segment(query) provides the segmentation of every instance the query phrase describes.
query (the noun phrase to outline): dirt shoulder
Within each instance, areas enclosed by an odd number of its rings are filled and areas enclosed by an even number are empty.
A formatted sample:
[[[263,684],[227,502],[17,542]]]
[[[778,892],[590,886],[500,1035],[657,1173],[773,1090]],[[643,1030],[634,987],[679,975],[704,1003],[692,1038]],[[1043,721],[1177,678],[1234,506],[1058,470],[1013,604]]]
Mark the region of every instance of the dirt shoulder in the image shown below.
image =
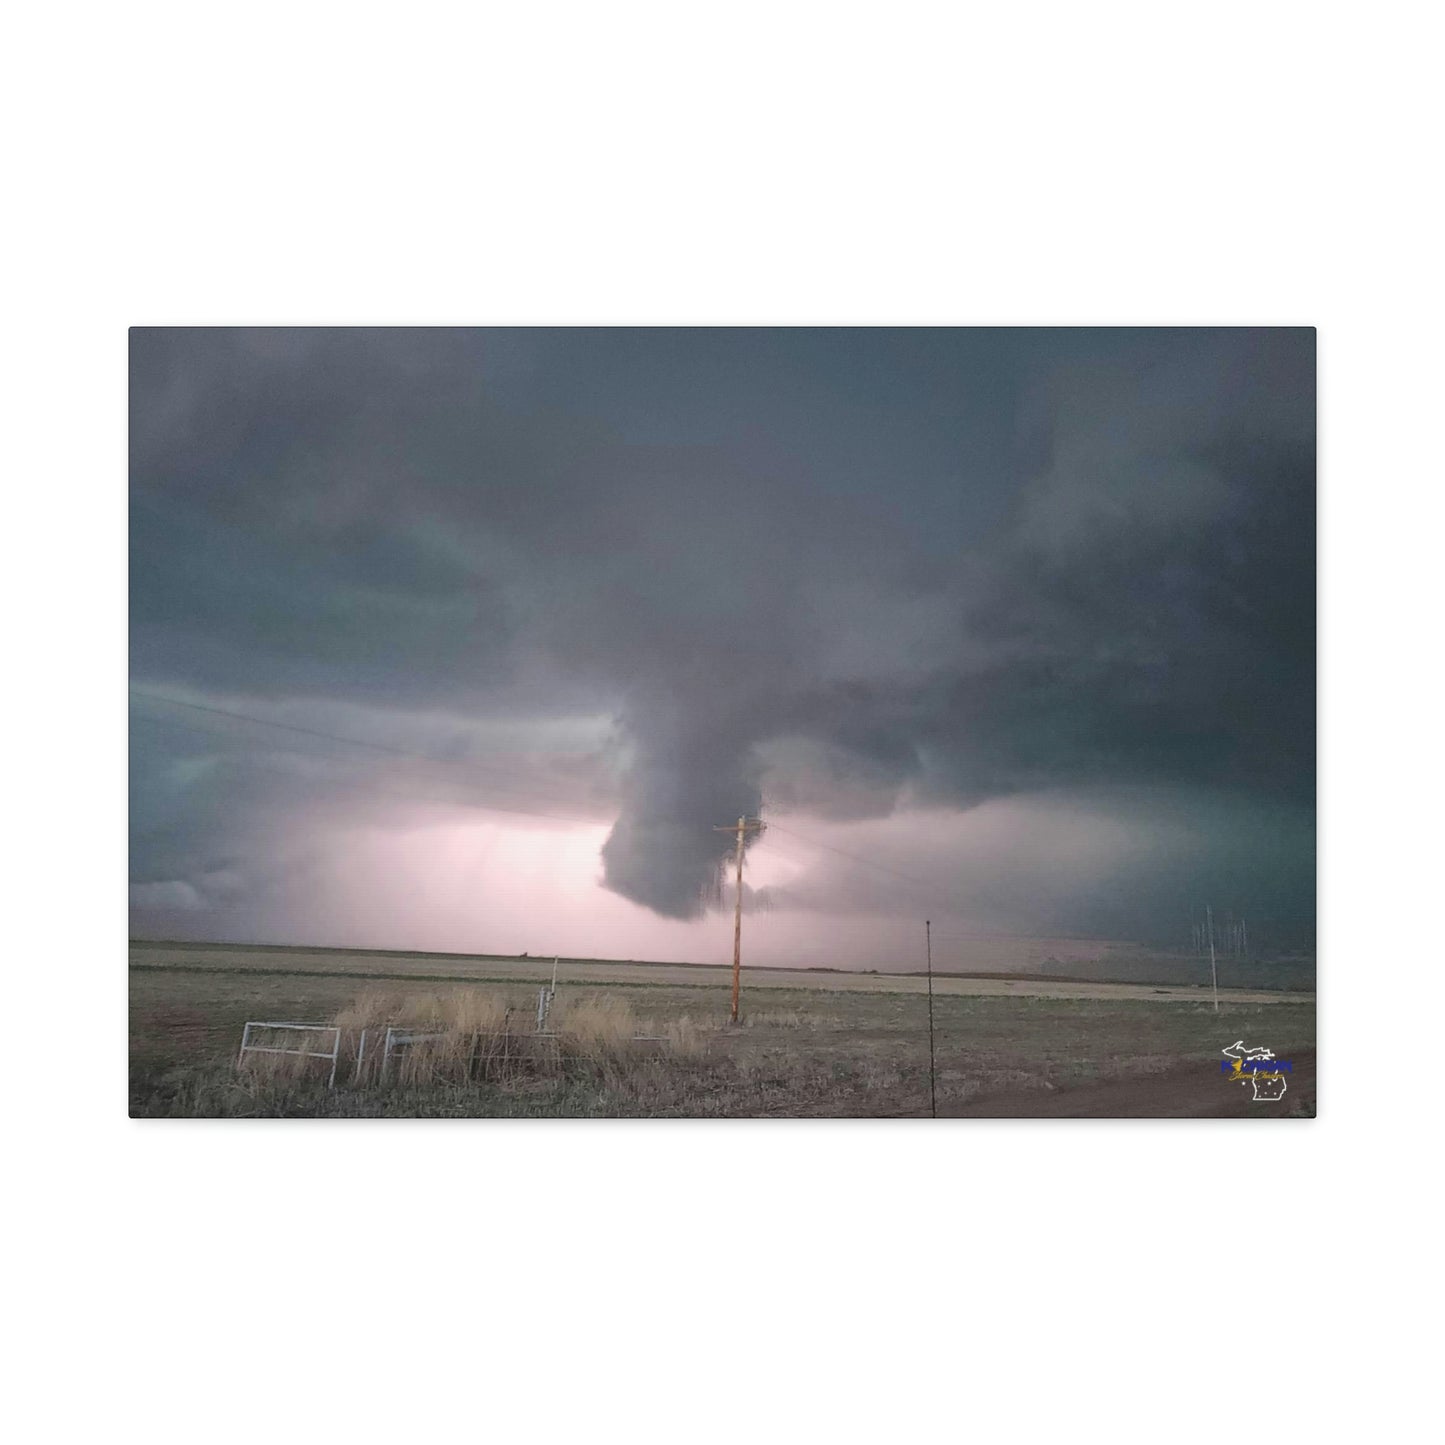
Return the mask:
[[[1251,1085],[1226,1080],[1211,1064],[1193,1063],[1128,1078],[1056,1090],[1024,1089],[940,1107],[940,1117],[975,1118],[1282,1118],[1314,1117],[1316,1110],[1316,1053],[1312,1048],[1291,1054],[1292,1069],[1283,1097],[1274,1102],[1255,1102]]]

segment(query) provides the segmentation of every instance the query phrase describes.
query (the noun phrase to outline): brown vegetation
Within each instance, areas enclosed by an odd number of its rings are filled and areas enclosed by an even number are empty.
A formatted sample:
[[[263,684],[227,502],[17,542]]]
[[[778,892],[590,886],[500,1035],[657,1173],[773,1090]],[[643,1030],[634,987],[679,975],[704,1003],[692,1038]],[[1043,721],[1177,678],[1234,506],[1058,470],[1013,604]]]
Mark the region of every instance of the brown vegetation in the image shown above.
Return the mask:
[[[811,988],[744,995],[743,1027],[727,1025],[728,989],[699,986],[565,986],[560,989],[543,1037],[536,1034],[536,985],[387,981],[214,970],[189,973],[142,968],[132,970],[132,1112],[149,1116],[431,1117],[758,1116],[918,1116],[930,1112],[925,1001],[898,994]],[[1149,1111],[1157,1089],[1176,1077],[1199,1087],[1180,1107],[1215,1102],[1218,1050],[1238,1037],[1258,1038],[1285,1056],[1314,1046],[1312,1003],[1226,1004],[1220,1015],[1196,1000],[943,996],[935,1000],[939,1112],[991,1109],[1053,1114],[1087,1106],[1082,1090],[1108,1087],[1115,1112]],[[258,1018],[335,1023],[344,1033],[334,1089],[328,1089],[330,1035],[313,1034],[312,1055],[260,1055],[238,1071],[236,1054],[244,1021]],[[436,1036],[400,1045],[383,1082],[381,1062],[387,1027]],[[1303,1077],[1290,1087],[1286,1113],[1311,1102]],[[1160,1095],[1158,1113],[1177,1107]]]

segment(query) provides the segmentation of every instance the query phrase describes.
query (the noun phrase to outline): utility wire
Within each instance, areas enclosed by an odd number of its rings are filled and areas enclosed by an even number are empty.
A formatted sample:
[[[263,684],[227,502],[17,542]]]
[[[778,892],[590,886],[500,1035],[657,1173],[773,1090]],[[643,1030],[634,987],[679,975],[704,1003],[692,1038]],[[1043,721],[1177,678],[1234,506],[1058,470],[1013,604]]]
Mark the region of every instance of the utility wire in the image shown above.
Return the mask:
[[[261,717],[229,709],[185,701],[131,686],[128,692],[138,699],[203,715],[240,722],[395,757],[474,773],[478,782],[492,783],[492,778],[480,776],[486,765],[467,761],[441,758],[390,745]],[[899,880],[934,901],[938,901],[938,891],[935,885],[867,857],[819,840],[768,818],[769,828],[798,839],[811,847],[826,851]],[[596,826],[599,820],[517,808],[502,807],[488,803],[481,805],[492,811]]]
[[[218,707],[193,703],[131,687],[130,694],[143,700],[219,717],[240,721],[319,739],[335,742],[401,757],[436,763],[451,764],[452,760],[435,758],[428,755],[384,744],[277,721]]]
[[[860,865],[888,875],[908,886],[920,901],[925,901],[931,906],[939,906],[951,912],[967,913],[966,908],[953,909],[947,893],[936,885],[866,857],[807,836],[795,829],[778,823],[768,818],[769,828],[796,838],[811,846],[837,855]]]
[[[205,714],[249,723],[319,739],[336,742],[402,757],[419,757],[427,761],[426,756],[383,744],[352,738],[207,705],[192,703],[131,687],[130,694],[142,700]]]
[[[492,784],[495,778],[482,776],[482,765],[467,761],[440,758],[388,745],[259,717],[227,709],[187,702],[132,687],[129,693],[140,699],[190,711],[341,744],[408,760],[418,761],[475,774],[473,781],[479,784]],[[489,802],[481,805],[491,811],[597,826],[600,820],[496,805]],[[204,732],[210,730],[175,718],[177,725]]]
[[[936,896],[937,891],[935,886],[901,871],[863,856],[811,838],[795,829],[778,823],[770,817],[767,821],[770,828],[798,838],[813,847],[831,852],[860,864],[890,875],[925,891],[931,896]]]
[[[592,827],[605,826],[607,820],[596,816],[589,818],[503,805],[484,797],[471,797],[467,791],[452,796],[442,791],[431,795],[424,790],[425,786],[399,787],[382,780],[384,776],[372,774],[363,784],[368,794],[382,793],[416,804],[434,803],[474,809],[478,811],[581,824]],[[257,769],[297,784],[298,772],[282,764],[278,755],[249,753],[245,758],[246,769]],[[175,719],[169,724],[209,736],[213,734],[204,724]],[[458,780],[466,787],[485,788],[487,780],[463,779]],[[346,765],[343,760],[327,757],[314,759],[327,764],[338,763]],[[295,752],[292,756],[306,756]]]

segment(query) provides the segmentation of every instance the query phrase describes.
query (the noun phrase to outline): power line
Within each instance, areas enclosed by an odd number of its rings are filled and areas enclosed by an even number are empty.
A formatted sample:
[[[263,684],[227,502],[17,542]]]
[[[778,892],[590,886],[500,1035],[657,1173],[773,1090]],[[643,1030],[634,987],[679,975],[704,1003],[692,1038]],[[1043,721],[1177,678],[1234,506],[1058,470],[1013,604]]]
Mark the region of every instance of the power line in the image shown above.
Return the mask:
[[[455,795],[442,790],[429,794],[424,785],[407,787],[393,785],[384,780],[385,776],[372,774],[362,783],[369,795],[381,793],[416,804],[434,802],[468,808],[483,812],[567,822],[596,827],[605,825],[606,820],[596,817],[586,818],[503,805],[487,798],[470,796],[470,787],[484,788],[485,780],[459,779],[465,790]],[[277,755],[251,753],[246,756],[245,766],[249,769],[258,769],[296,783],[299,775],[295,769],[284,766]],[[199,732],[206,732],[205,726],[177,720],[175,725]],[[326,758],[317,760],[330,763],[340,760]]]
[[[934,885],[871,859],[809,837],[792,828],[780,824],[769,818],[769,827],[798,838],[811,846],[834,853],[860,864],[888,874],[925,891],[931,897],[936,897],[937,889]]]
[[[134,687],[129,687],[130,694],[144,700],[205,714],[226,718],[401,757],[453,766],[452,760],[434,758],[428,755],[384,744],[277,721],[214,706],[199,704],[148,692]]]
[[[481,775],[483,765],[468,761],[439,758],[393,746],[259,717],[227,709],[184,701],[132,687],[129,692],[137,698],[206,715],[223,718],[353,747],[403,759],[427,763],[476,775],[473,780],[479,784],[493,784],[495,779]],[[481,805],[489,811],[597,826],[599,820],[486,803]],[[205,731],[194,724],[187,724],[177,719],[177,724]],[[543,801],[553,801],[540,795]]]
[[[484,775],[485,764],[437,757],[411,750],[292,723],[287,723],[225,708],[185,701],[132,686],[128,692],[138,699],[199,714],[262,727],[389,756],[472,773],[479,783],[493,784],[496,779]],[[828,852],[901,881],[932,901],[942,901],[937,886],[886,864],[814,838],[769,818],[767,826],[817,849]],[[597,826],[597,819],[485,803],[481,805],[490,811]],[[533,794],[546,802],[562,800]]]
[[[858,864],[898,879],[913,889],[919,898],[966,916],[968,911],[964,905],[952,905],[947,891],[936,885],[874,860],[810,837],[793,828],[778,823],[770,818],[767,825],[772,829],[790,835],[811,846],[837,855]],[[977,937],[970,935],[936,935],[940,941],[985,941],[990,935]]]

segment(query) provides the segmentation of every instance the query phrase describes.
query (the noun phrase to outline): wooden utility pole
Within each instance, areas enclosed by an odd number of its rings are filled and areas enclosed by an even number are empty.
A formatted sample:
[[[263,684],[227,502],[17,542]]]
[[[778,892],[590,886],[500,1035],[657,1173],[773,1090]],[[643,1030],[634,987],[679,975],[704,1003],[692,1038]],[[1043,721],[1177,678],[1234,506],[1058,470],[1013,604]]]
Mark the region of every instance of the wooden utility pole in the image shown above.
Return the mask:
[[[928,991],[929,1041],[930,1047],[930,1088],[931,1116],[936,1118],[935,1054],[932,974],[931,961],[931,921],[925,920]]]
[[[740,955],[743,860],[746,833],[761,832],[765,825],[759,820],[739,817],[735,825],[715,826],[714,831],[736,833],[736,889],[731,1022],[737,1024],[739,1017],[740,985]]]
[[[1210,953],[1214,1012],[1218,1013],[1219,1007],[1217,981],[1217,970],[1215,946],[1212,919],[1212,906],[1207,905],[1206,912],[1209,949]]]

